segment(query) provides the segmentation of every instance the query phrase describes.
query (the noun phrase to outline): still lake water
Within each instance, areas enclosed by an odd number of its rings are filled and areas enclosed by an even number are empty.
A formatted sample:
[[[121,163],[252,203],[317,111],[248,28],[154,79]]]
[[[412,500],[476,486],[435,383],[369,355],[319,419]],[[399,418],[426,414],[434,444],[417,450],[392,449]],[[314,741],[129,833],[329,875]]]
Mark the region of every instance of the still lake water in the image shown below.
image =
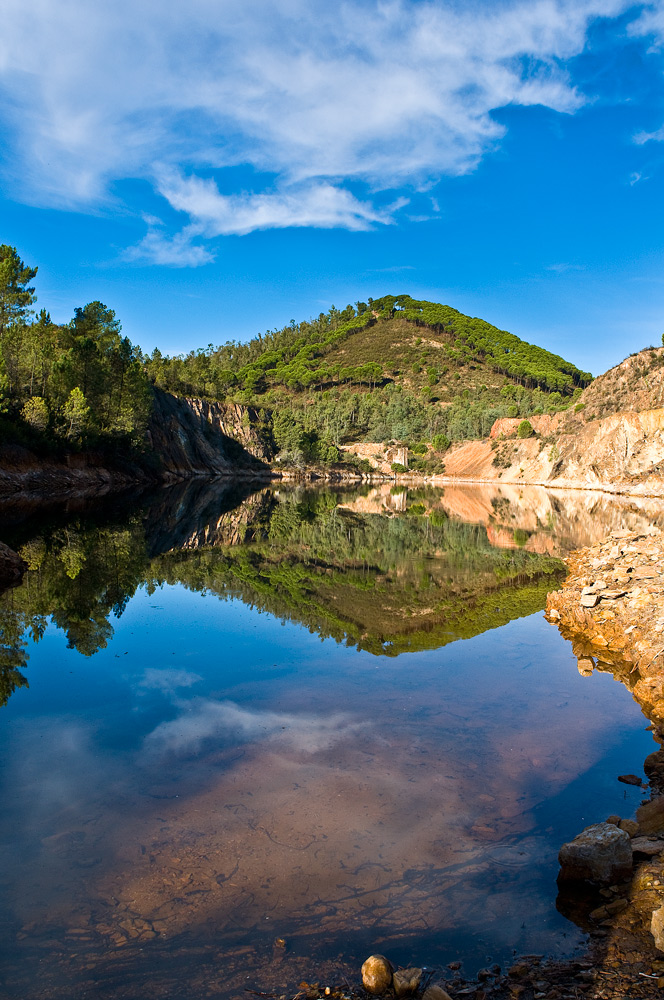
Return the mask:
[[[542,617],[545,595],[565,576],[559,557],[618,528],[664,522],[662,505],[532,489],[309,491],[274,488],[243,496],[219,484],[194,483],[139,500],[127,498],[93,508],[33,514],[7,507],[0,512],[1,539],[19,548],[31,567],[22,585],[0,596],[2,692],[8,700],[0,710],[3,811],[0,820],[0,997],[235,997],[252,988],[353,974],[370,951],[385,951],[395,963],[437,965],[460,959],[467,974],[521,952],[572,955],[584,936],[555,906],[559,844],[611,813],[631,816],[644,793],[617,782],[617,774],[642,771],[643,758],[655,748],[645,719],[625,689],[604,672],[581,677],[570,645]]]

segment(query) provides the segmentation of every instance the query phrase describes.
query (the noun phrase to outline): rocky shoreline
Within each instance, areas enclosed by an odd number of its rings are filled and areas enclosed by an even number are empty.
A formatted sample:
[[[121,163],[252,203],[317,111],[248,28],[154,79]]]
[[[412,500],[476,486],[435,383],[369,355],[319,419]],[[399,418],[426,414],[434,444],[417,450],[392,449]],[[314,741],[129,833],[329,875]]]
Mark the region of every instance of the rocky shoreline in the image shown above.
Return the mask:
[[[563,636],[571,641],[582,674],[597,669],[610,671],[627,686],[653,723],[664,726],[664,532],[653,526],[639,532],[619,531],[612,533],[603,543],[574,552],[566,561],[570,572],[561,589],[547,596],[546,619],[558,626]]]

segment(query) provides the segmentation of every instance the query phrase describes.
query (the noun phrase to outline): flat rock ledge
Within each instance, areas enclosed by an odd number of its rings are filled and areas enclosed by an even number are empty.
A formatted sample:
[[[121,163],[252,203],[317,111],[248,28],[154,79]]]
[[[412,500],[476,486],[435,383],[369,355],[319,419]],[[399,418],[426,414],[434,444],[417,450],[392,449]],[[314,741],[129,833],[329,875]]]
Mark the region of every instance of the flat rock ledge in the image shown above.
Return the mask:
[[[639,532],[615,531],[602,543],[576,551],[566,561],[570,573],[561,590],[548,594],[545,616],[549,622],[558,626],[564,637],[571,640],[581,674],[590,674],[594,669],[609,670],[629,688],[645,712],[657,726],[664,726],[664,533],[655,526]]]

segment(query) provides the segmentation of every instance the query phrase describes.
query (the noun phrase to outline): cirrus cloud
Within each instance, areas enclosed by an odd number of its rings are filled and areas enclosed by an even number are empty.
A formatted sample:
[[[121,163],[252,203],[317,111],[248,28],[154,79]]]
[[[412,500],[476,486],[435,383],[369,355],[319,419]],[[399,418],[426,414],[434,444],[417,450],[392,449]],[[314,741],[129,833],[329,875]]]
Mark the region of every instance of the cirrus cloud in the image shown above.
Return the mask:
[[[212,257],[200,240],[286,226],[342,227],[354,231],[391,222],[404,202],[403,188],[424,189],[445,175],[464,175],[499,144],[505,132],[492,113],[509,105],[542,105],[562,113],[574,113],[585,101],[570,79],[567,62],[583,50],[590,24],[599,17],[615,17],[630,6],[625,0],[506,0],[500,3],[460,5],[452,0],[350,0],[334,7],[319,0],[194,0],[185,7],[173,0],[120,1],[102,6],[75,0],[5,0],[0,44],[1,123],[6,136],[3,175],[15,196],[29,203],[91,211],[135,208],[119,198],[119,182],[148,181],[165,206],[189,217],[183,226],[150,224],[145,239],[128,255],[162,264],[202,264]],[[243,191],[232,180],[239,170],[253,180],[253,190]],[[381,207],[380,192],[394,192],[387,207]]]

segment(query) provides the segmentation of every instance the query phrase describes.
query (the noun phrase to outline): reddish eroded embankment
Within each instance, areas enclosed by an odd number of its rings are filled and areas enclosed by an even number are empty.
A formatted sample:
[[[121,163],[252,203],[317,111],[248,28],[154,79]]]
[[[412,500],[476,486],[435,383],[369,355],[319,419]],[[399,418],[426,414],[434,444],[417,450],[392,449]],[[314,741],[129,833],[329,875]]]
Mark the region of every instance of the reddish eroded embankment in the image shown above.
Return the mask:
[[[586,422],[568,416],[565,424],[550,417],[532,417],[531,423],[538,436],[522,439],[515,437],[518,419],[496,421],[489,439],[465,442],[449,449],[445,455],[445,475],[433,477],[435,483],[456,480],[532,484],[581,489],[592,489],[639,496],[664,496],[664,408],[639,412],[618,413]]]

